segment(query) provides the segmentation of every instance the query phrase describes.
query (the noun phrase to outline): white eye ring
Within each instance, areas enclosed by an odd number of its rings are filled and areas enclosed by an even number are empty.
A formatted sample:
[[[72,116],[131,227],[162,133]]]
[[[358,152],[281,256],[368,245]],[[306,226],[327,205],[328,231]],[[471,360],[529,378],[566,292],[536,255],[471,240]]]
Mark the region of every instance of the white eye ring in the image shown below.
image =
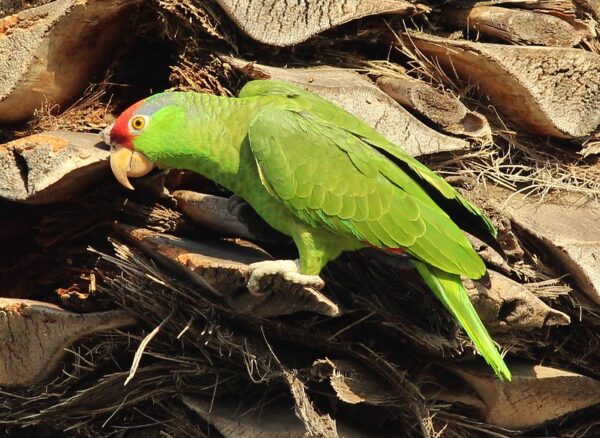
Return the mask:
[[[131,118],[128,125],[130,131],[133,132],[140,132],[144,130],[147,126],[149,122],[149,117],[145,115],[135,115],[135,116]]]

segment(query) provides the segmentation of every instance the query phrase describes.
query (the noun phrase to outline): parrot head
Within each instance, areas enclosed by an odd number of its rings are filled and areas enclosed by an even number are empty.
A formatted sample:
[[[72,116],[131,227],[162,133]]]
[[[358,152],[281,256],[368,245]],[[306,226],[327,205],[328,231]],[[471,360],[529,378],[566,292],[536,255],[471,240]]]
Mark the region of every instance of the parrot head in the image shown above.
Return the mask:
[[[181,118],[181,107],[174,101],[176,93],[161,93],[140,101],[132,105],[119,115],[114,124],[109,126],[100,133],[102,140],[111,146],[110,166],[115,178],[125,187],[132,190],[134,189],[127,177],[140,177],[146,175],[154,168],[157,156],[156,152],[169,141],[165,136],[167,136],[174,122]]]

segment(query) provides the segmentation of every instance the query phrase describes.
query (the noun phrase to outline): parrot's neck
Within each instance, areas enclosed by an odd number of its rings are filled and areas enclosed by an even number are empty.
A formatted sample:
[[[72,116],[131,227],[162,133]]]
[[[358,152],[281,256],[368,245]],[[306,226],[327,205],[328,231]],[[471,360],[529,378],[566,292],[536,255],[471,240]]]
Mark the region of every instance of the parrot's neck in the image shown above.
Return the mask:
[[[161,156],[157,163],[168,167],[186,169],[201,174],[243,197],[258,177],[255,161],[247,140],[249,126],[257,113],[272,103],[271,99],[257,98],[228,98],[204,94],[186,93],[186,98],[189,98],[187,119],[183,121],[184,128],[177,131],[177,135],[168,141],[172,144],[169,155]]]

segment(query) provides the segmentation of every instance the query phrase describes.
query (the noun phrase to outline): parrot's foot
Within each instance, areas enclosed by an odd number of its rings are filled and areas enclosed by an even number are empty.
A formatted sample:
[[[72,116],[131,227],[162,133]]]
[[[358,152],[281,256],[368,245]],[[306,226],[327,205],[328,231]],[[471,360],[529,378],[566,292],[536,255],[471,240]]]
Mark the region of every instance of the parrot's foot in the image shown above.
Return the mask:
[[[256,263],[249,265],[250,276],[247,282],[247,288],[251,294],[259,296],[272,289],[281,287],[289,289],[290,283],[297,288],[308,287],[319,290],[324,287],[324,281],[317,275],[307,275],[299,273],[299,264],[298,260],[270,260]]]

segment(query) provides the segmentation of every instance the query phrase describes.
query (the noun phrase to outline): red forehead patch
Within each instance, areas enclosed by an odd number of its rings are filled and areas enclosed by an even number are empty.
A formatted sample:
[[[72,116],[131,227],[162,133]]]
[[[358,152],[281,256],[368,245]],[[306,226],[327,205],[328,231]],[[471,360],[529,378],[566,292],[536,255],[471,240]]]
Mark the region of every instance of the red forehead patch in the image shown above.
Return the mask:
[[[142,100],[132,105],[119,115],[110,133],[110,140],[111,144],[119,145],[126,148],[133,149],[132,137],[133,137],[129,130],[129,121],[137,109],[143,104],[144,100]]]

